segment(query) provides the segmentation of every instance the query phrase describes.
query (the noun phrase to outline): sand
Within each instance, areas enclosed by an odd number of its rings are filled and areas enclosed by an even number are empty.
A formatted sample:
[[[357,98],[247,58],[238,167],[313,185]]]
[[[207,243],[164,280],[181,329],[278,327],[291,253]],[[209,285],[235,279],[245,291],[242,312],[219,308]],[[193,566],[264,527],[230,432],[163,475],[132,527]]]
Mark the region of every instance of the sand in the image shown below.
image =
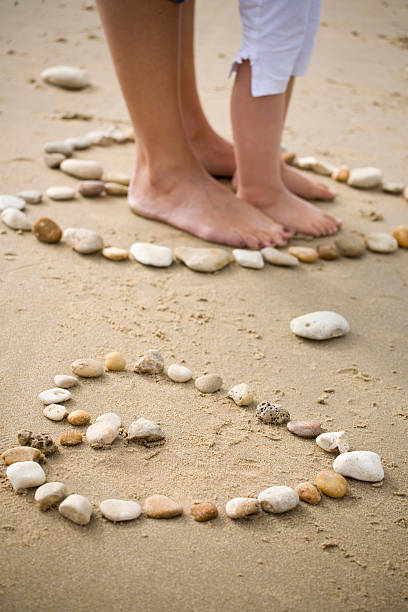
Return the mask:
[[[184,504],[185,516],[164,522],[145,518],[118,526],[97,517],[85,528],[70,523],[53,510],[42,514],[34,505],[33,492],[15,496],[1,469],[1,608],[9,612],[43,610],[200,611],[266,610],[407,610],[407,426],[406,365],[408,277],[407,253],[304,265],[295,271],[268,266],[259,272],[233,266],[215,275],[196,274],[181,265],[160,271],[131,263],[114,263],[97,256],[81,256],[62,245],[46,245],[2,227],[1,234],[1,452],[16,442],[16,431],[25,427],[57,436],[70,426],[45,421],[37,394],[52,385],[55,373],[69,373],[71,361],[120,349],[129,363],[128,370],[81,382],[68,407],[85,409],[93,416],[116,410],[128,425],[136,416],[154,419],[166,430],[166,444],[155,450],[117,444],[110,450],[96,452],[85,445],[61,449],[46,465],[48,480],[64,480],[70,491],[86,495],[96,507],[106,497],[141,500],[154,493],[165,493]],[[4,2],[1,7],[2,111],[1,192],[8,193],[60,184],[75,185],[75,180],[43,166],[42,144],[128,120],[96,12],[88,2]],[[405,0],[361,2],[335,0],[325,3],[317,47],[308,77],[299,80],[284,139],[300,155],[314,155],[335,163],[382,167],[388,180],[407,182],[406,113],[408,99],[406,23],[408,6]],[[224,396],[233,383],[250,382],[257,400],[280,400],[294,418],[320,420],[327,430],[347,429],[354,449],[372,449],[382,455],[386,476],[381,486],[349,480],[349,495],[341,500],[324,499],[318,506],[303,505],[285,516],[260,515],[243,522],[226,519],[223,506],[230,497],[253,495],[273,484],[295,485],[330,467],[333,458],[309,440],[296,438],[283,428],[262,426],[254,417],[254,408],[239,408]],[[197,58],[201,94],[208,115],[221,134],[230,137],[228,67],[240,41],[237,3],[208,0],[198,4]],[[131,215],[124,198],[108,198],[27,206],[30,219],[48,215],[63,227],[80,225],[99,230],[108,244],[126,248],[137,239],[172,246],[205,244],[170,227]],[[320,207],[344,218],[346,228],[363,232],[388,231],[408,221],[408,204],[401,197],[353,190],[339,183],[336,201]],[[167,363],[184,360],[196,375],[207,372],[221,373],[225,381],[222,393],[200,398],[191,382],[185,385],[132,373],[131,367],[147,348],[160,348]],[[290,318],[317,309],[337,310],[351,322],[350,335],[324,344],[297,339],[289,330]],[[66,63],[89,68],[94,86],[81,92],[67,92],[38,82],[44,67]],[[133,148],[131,144],[81,152],[78,157],[100,160],[108,170],[132,171]],[[220,508],[221,518],[206,524],[194,523],[187,511],[195,500],[213,500]],[[92,121],[60,120],[61,110],[92,114]],[[359,211],[380,211],[385,219],[373,223]],[[327,387],[334,388],[325,405],[316,402]]]

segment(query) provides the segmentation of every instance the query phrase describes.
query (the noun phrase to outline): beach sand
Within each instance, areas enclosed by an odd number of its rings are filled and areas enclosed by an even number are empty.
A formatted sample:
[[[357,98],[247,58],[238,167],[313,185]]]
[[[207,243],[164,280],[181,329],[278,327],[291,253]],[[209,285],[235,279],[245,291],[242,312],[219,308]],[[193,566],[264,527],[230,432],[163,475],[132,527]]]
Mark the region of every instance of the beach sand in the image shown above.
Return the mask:
[[[117,443],[110,450],[96,451],[85,445],[60,449],[45,465],[48,480],[64,480],[70,491],[84,494],[95,506],[109,496],[142,501],[153,493],[164,493],[184,504],[184,516],[164,522],[143,517],[128,524],[113,524],[97,516],[84,528],[63,519],[55,509],[42,514],[35,506],[32,491],[16,496],[1,468],[0,538],[2,542],[0,589],[0,608],[7,611],[66,610],[176,611],[403,610],[408,608],[407,565],[407,344],[408,257],[407,252],[303,265],[294,270],[267,266],[261,272],[232,266],[214,275],[197,274],[180,265],[158,271],[132,262],[115,263],[98,256],[80,256],[65,245],[44,245],[29,233],[19,235],[4,226],[0,234],[1,277],[1,452],[17,442],[16,432],[24,428],[50,433],[55,439],[70,426],[45,420],[37,393],[52,386],[56,373],[70,373],[70,363],[79,357],[101,357],[117,349],[127,358],[128,370],[95,380],[82,380],[67,407],[87,409],[93,419],[103,412],[118,411],[127,426],[140,415],[161,423],[167,439],[157,450]],[[110,125],[129,125],[96,10],[89,2],[3,1],[1,7],[1,192],[15,194],[24,189],[76,184],[76,180],[43,165],[42,144]],[[297,83],[284,140],[298,155],[313,155],[337,164],[379,166],[388,180],[407,182],[407,108],[408,102],[407,1],[326,1],[317,46],[308,76]],[[256,419],[254,407],[239,408],[224,396],[232,385],[246,381],[252,386],[256,400],[279,400],[295,419],[319,419],[326,430],[347,429],[353,449],[373,450],[382,456],[386,479],[379,485],[349,480],[349,494],[339,501],[325,497],[317,507],[304,504],[284,516],[260,514],[242,522],[225,517],[225,501],[236,496],[254,496],[272,484],[295,485],[332,466],[333,457],[311,441],[294,437],[283,427],[264,426]],[[239,44],[240,28],[236,2],[199,1],[197,17],[197,59],[201,97],[212,123],[224,135],[230,138],[228,67]],[[28,217],[49,216],[63,227],[80,226],[98,230],[108,244],[126,248],[137,239],[171,246],[207,246],[203,242],[167,226],[132,215],[123,197],[27,205]],[[343,219],[346,230],[390,232],[396,225],[408,224],[408,203],[402,198],[373,191],[358,191],[324,178],[339,191],[335,202],[318,205]],[[163,377],[140,376],[132,372],[132,366],[147,348],[160,348],[167,364],[184,360],[196,375],[209,371],[221,374],[225,385],[218,395],[200,396],[191,382],[180,386]],[[335,310],[346,317],[352,328],[348,336],[319,344],[297,338],[288,330],[291,318],[315,310]],[[58,63],[87,67],[94,87],[73,93],[44,84],[38,77],[44,68]],[[133,144],[79,151],[77,157],[100,160],[108,170],[132,171]],[[188,509],[194,500],[213,500],[221,511],[218,520],[200,525],[189,516]],[[60,119],[65,110],[91,114],[91,121]],[[373,223],[359,211],[379,211],[385,219]],[[334,389],[324,404],[317,403],[325,388]],[[332,243],[332,238],[294,244]]]

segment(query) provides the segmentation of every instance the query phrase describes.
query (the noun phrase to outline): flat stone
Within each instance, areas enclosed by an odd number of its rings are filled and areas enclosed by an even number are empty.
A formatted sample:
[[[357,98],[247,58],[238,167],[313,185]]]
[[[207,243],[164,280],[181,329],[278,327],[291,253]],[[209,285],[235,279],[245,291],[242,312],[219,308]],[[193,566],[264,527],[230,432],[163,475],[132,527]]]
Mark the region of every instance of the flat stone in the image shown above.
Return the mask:
[[[130,184],[131,176],[126,173],[119,171],[105,171],[103,175],[103,180],[109,183],[111,182],[127,186]]]
[[[75,523],[81,525],[85,525],[89,523],[92,515],[92,507],[90,502],[86,498],[81,495],[73,494],[63,500],[59,507],[59,511],[61,515]]]
[[[320,423],[316,421],[291,421],[287,423],[287,429],[292,433],[300,437],[309,438],[315,438],[322,433],[322,429]]]
[[[71,227],[64,230],[63,236],[63,240],[76,251],[85,254],[91,254],[102,250],[104,246],[103,238],[98,234],[95,231],[83,228],[73,228]]]
[[[112,412],[108,412],[98,416],[95,422],[109,422],[115,425],[118,429],[121,427],[122,423],[121,417],[116,413]]]
[[[54,404],[58,404],[58,403],[67,401],[71,398],[71,394],[68,390],[56,387],[44,391],[39,394],[38,397],[45,405]]]
[[[12,485],[15,491],[22,489],[40,486],[45,482],[46,478],[44,471],[38,463],[34,461],[22,461],[20,462],[15,462],[8,466],[6,474]]]
[[[162,372],[164,368],[164,361],[160,351],[153,349],[149,349],[143,357],[139,359],[135,365],[134,370],[135,372],[139,373],[158,374]]]
[[[233,261],[235,260],[230,253],[220,248],[203,248],[179,247],[175,249],[175,254],[176,258],[184,263],[188,267],[193,270],[203,272],[214,272],[223,268]]]
[[[292,488],[287,486],[283,486],[273,486],[266,489],[258,495],[258,500],[260,503],[263,510],[270,513],[281,513],[289,511],[295,508],[299,503],[299,497],[297,492]]]
[[[63,420],[67,416],[68,412],[63,405],[53,403],[46,406],[43,410],[44,416],[50,420],[58,422]]]
[[[154,422],[148,419],[143,418],[139,418],[131,423],[128,431],[127,438],[128,441],[145,442],[149,443],[156,442],[164,439],[164,434],[161,427]]]
[[[318,489],[310,482],[303,482],[296,486],[295,490],[298,494],[301,500],[312,505],[317,505],[321,500],[321,496]]]
[[[195,387],[202,393],[214,393],[220,390],[222,386],[223,382],[222,378],[218,375],[214,374],[208,374],[198,377],[195,381]]]
[[[50,199],[58,201],[62,201],[75,199],[76,194],[75,189],[69,186],[52,186],[47,189],[45,193]]]
[[[15,208],[7,208],[1,212],[1,218],[4,224],[10,228],[16,230],[31,231],[32,227],[32,223],[24,212]]]
[[[286,164],[291,165],[293,164],[296,158],[296,153],[291,151],[286,151],[281,154],[282,159]]]
[[[272,403],[266,400],[264,400],[258,404],[256,411],[256,415],[263,423],[268,424],[282,424],[286,423],[290,420],[290,416],[289,412],[285,409],[281,407],[280,403]]]
[[[76,426],[80,426],[87,425],[90,423],[91,417],[86,411],[79,409],[73,411],[68,415],[67,419],[70,424]]]
[[[86,438],[88,442],[92,448],[100,448],[111,445],[117,437],[119,433],[119,427],[111,421],[99,421],[88,427],[86,434]]]
[[[29,430],[20,430],[17,435],[18,441],[21,446],[29,446],[33,448],[37,449],[42,452],[46,456],[53,454],[57,450],[57,446],[54,443],[50,435],[45,433],[35,434]]]
[[[213,520],[218,517],[218,510],[216,506],[211,502],[199,502],[193,504],[190,509],[190,512],[196,522],[205,522],[211,520]]]
[[[318,163],[316,157],[312,156],[305,156],[303,157],[299,157],[294,160],[294,165],[300,169],[305,170],[312,170],[313,166]]]
[[[124,185],[118,183],[112,182],[106,182],[105,184],[105,188],[106,192],[108,195],[117,196],[127,196],[128,194],[128,187]]]
[[[339,182],[347,182],[349,178],[350,172],[350,170],[348,166],[341,166],[339,167],[334,169],[331,176],[332,179]]]
[[[343,234],[334,240],[335,244],[342,255],[348,257],[358,257],[362,255],[366,250],[366,246],[363,238],[355,234]]]
[[[380,458],[377,453],[363,450],[364,451],[355,451],[345,452],[341,454],[334,460],[333,465],[334,471],[346,476],[359,480],[371,482],[376,482],[381,481],[384,477],[384,472]]]
[[[319,435],[316,439],[316,444],[324,450],[328,452],[335,452],[338,450],[341,454],[350,450],[348,435],[345,431],[337,431],[335,432],[326,432]]]
[[[82,443],[83,439],[82,435],[80,432],[74,431],[70,431],[64,432],[60,434],[60,436],[59,441],[61,445],[66,446],[75,446],[81,443]]]
[[[232,253],[236,262],[243,267],[257,269],[262,269],[264,266],[264,261],[262,255],[259,251],[254,251],[243,249],[233,249]]]
[[[130,500],[112,499],[102,500],[99,506],[99,508],[104,517],[113,522],[127,521],[136,519],[141,515],[142,509],[139,503]]]
[[[318,253],[316,249],[308,247],[293,246],[288,249],[288,253],[304,263],[311,263],[315,261],[318,257]]]
[[[14,447],[7,450],[2,453],[1,458],[6,465],[10,465],[14,463],[19,462],[32,461],[41,462],[45,461],[45,456],[37,449],[27,446],[17,446],[19,447]]]
[[[348,487],[347,482],[344,477],[334,471],[324,470],[317,474],[315,481],[315,485],[326,495],[333,498],[341,498],[345,496],[347,492]]]
[[[46,69],[42,71],[41,76],[42,80],[53,85],[66,89],[79,90],[89,86],[90,84],[90,78],[89,74],[86,70],[75,67],[62,65],[58,65]]]
[[[382,186],[381,186],[383,191],[390,194],[395,195],[399,195],[403,193],[404,189],[404,185],[401,183],[392,182],[388,181],[383,181]]]
[[[253,395],[247,383],[240,383],[231,388],[228,393],[227,397],[231,398],[237,406],[248,406],[252,403],[253,399]]]
[[[92,145],[99,146],[110,146],[116,142],[112,134],[112,131],[108,129],[109,130],[93,130],[87,134],[87,138],[91,140]]]
[[[311,169],[314,173],[325,176],[331,176],[336,169],[334,165],[328,162],[320,160],[316,160],[311,166]]]
[[[2,194],[0,197],[0,211],[4,211],[8,208],[13,208],[19,210],[24,210],[26,203],[24,199],[20,197],[17,197],[12,195]]]
[[[71,368],[73,373],[81,377],[89,378],[102,376],[104,372],[104,367],[101,362],[91,358],[87,358],[85,359],[79,359],[75,361],[71,364]]]
[[[285,252],[280,251],[273,247],[266,247],[260,250],[263,257],[268,263],[279,266],[290,267],[295,267],[299,265],[299,260],[295,257]]]
[[[61,228],[52,220],[46,217],[41,217],[34,222],[32,229],[35,237],[40,241],[46,243],[53,244],[58,243],[61,239],[63,234]]]
[[[55,169],[60,167],[60,165],[64,159],[66,159],[67,156],[63,154],[59,153],[50,153],[52,154],[47,154],[44,156],[44,160],[46,164],[49,168]]]
[[[240,497],[238,498],[234,498],[228,501],[225,507],[225,510],[228,517],[232,519],[240,519],[245,518],[250,515],[258,513],[260,506],[259,501],[255,498]]]
[[[62,161],[60,169],[67,174],[82,179],[97,180],[101,179],[103,172],[103,167],[99,162],[91,160],[69,159]]]
[[[85,136],[80,136],[82,137],[72,137],[65,139],[65,143],[73,147],[74,150],[84,150],[90,148],[93,144],[91,139],[89,137]]]
[[[59,141],[52,141],[54,142],[49,142],[45,144],[43,148],[46,154],[59,154],[64,156],[65,158],[70,156],[73,152],[73,146],[65,142]]]
[[[96,197],[101,195],[105,190],[105,185],[103,181],[93,180],[84,180],[79,183],[77,187],[79,193],[84,197]]]
[[[365,167],[363,168],[356,168],[351,170],[348,180],[348,185],[353,187],[362,188],[373,188],[378,186],[382,183],[383,177],[382,171],[374,167]]]
[[[24,199],[25,202],[29,204],[33,204],[33,205],[41,203],[42,199],[42,192],[38,190],[26,190],[19,193],[17,197]]]
[[[126,367],[126,361],[120,352],[112,352],[107,354],[105,358],[105,366],[107,370],[114,371],[123,371]]]
[[[349,332],[350,326],[344,317],[337,313],[329,311],[317,311],[297,317],[291,320],[290,325],[290,329],[295,335],[306,338],[316,340],[324,340],[345,335]]]
[[[167,372],[168,377],[173,381],[179,383],[184,383],[190,380],[193,375],[190,369],[182,365],[176,364],[171,364],[168,369]]]
[[[62,374],[63,375],[56,375],[54,378],[54,382],[56,386],[60,388],[67,389],[75,386],[78,384],[78,380],[76,377]]]
[[[339,258],[339,253],[336,248],[330,245],[318,245],[317,249],[319,257],[324,260],[335,260]]]
[[[393,230],[392,235],[397,241],[398,245],[403,248],[408,248],[408,227],[406,226],[399,226]]]
[[[167,267],[171,265],[173,261],[173,254],[171,249],[167,247],[146,243],[138,242],[132,244],[130,248],[130,254],[135,260],[144,265],[156,267]]]
[[[129,252],[128,250],[116,247],[105,247],[102,251],[102,255],[106,258],[113,261],[121,261],[128,260],[129,258]]]
[[[366,238],[366,244],[368,248],[372,251],[377,253],[381,253],[385,254],[392,253],[398,250],[398,243],[395,237],[386,233],[378,232],[369,234]]]
[[[151,518],[163,519],[175,517],[180,515],[184,512],[182,506],[170,498],[164,495],[159,494],[148,497],[145,501],[143,510],[146,515]]]
[[[67,493],[67,488],[64,483],[55,481],[43,484],[36,490],[34,498],[40,510],[45,511],[51,507],[55,505],[61,501],[66,497]]]

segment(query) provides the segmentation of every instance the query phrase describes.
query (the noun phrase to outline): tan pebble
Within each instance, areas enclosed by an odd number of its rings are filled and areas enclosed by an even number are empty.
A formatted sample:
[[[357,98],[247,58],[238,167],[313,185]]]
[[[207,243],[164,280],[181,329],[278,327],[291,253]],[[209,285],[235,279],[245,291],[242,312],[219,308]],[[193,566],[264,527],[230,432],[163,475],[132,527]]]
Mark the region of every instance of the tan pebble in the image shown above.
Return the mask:
[[[321,496],[317,488],[310,482],[303,482],[296,486],[295,489],[298,494],[300,499],[310,504],[315,505],[319,503],[321,499]]]
[[[346,233],[341,235],[335,239],[335,244],[338,249],[342,255],[349,257],[358,257],[362,255],[366,249],[365,241],[362,237],[355,234],[348,234]]]
[[[33,232],[35,236],[39,241],[52,244],[57,243],[61,240],[62,236],[62,231],[60,227],[52,220],[46,217],[41,217],[34,222],[33,227]]]
[[[336,248],[330,245],[318,245],[317,249],[319,257],[322,259],[327,260],[334,260],[339,258],[339,253]]]
[[[174,517],[183,514],[183,507],[170,498],[164,495],[158,494],[148,497],[145,501],[143,511],[148,517],[161,519]]]
[[[90,423],[91,418],[89,414],[85,411],[81,410],[74,410],[68,415],[67,419],[70,424],[79,426],[82,425],[86,425]]]
[[[102,254],[104,257],[113,261],[120,261],[127,260],[129,257],[129,252],[128,250],[116,247],[107,247],[102,250]]]
[[[241,406],[249,406],[253,400],[253,396],[247,383],[240,383],[229,390],[227,397],[231,398],[235,403],[236,405]]]
[[[71,364],[71,368],[74,374],[85,378],[98,377],[102,375],[104,371],[103,364],[95,359],[89,358],[84,359],[79,359],[75,361]]]
[[[330,470],[325,470],[318,473],[315,480],[315,485],[326,495],[330,497],[337,498],[341,498],[345,496],[347,492],[347,481],[342,475]]]
[[[127,174],[123,172],[117,171],[106,171],[103,176],[103,180],[107,183],[115,183],[127,186],[129,185],[131,177]]]
[[[403,195],[404,199],[408,201],[408,186],[406,186],[403,192]]]
[[[103,181],[95,180],[84,180],[79,183],[77,189],[80,194],[85,197],[96,197],[102,194],[105,190],[105,185]]]
[[[74,446],[80,444],[83,440],[82,434],[78,432],[74,431],[66,431],[68,432],[63,432],[60,436],[59,441],[61,445],[68,446]],[[71,421],[71,424],[83,424],[81,423],[72,423]],[[79,411],[74,411],[77,412],[81,412]]]
[[[285,163],[289,165],[292,165],[296,157],[296,152],[286,151],[282,153],[282,158]]]
[[[38,449],[32,448],[28,446],[20,446],[9,449],[2,453],[1,458],[7,466],[17,462],[28,461],[33,461],[40,462],[45,461],[45,457]]]
[[[349,167],[345,166],[341,166],[339,167],[334,169],[332,173],[331,178],[339,182],[347,182],[347,181],[349,177],[350,171]]]
[[[397,241],[399,246],[404,248],[408,248],[408,227],[404,226],[399,226],[393,230],[392,235]]]
[[[105,189],[107,194],[115,196],[127,196],[128,192],[128,187],[124,185],[118,183],[112,182],[106,182],[105,185]]]
[[[197,378],[195,381],[195,387],[202,393],[212,393],[217,392],[221,388],[223,383],[222,379],[219,375],[213,374],[208,374]]]
[[[258,513],[260,506],[260,502],[255,498],[234,498],[229,500],[226,504],[225,509],[227,516],[232,519],[238,519],[245,518],[250,515]]]
[[[292,433],[301,437],[310,438],[315,438],[322,433],[322,429],[320,423],[316,421],[291,421],[287,423],[287,429]]]
[[[207,521],[212,520],[218,517],[218,511],[215,505],[211,502],[199,502],[201,503],[196,503],[191,506],[190,512],[196,522],[203,522]]]
[[[295,256],[298,260],[306,263],[310,263],[315,261],[318,257],[318,253],[316,249],[307,247],[299,247],[293,246],[288,249],[288,253],[293,256]]]
[[[53,154],[48,154],[44,156],[44,158],[46,165],[50,168],[54,169],[59,168],[61,163],[66,159],[66,156],[61,153],[51,153]]]
[[[124,358],[120,352],[112,352],[105,356],[105,366],[108,370],[115,371],[120,371],[124,370],[126,366],[126,362]]]

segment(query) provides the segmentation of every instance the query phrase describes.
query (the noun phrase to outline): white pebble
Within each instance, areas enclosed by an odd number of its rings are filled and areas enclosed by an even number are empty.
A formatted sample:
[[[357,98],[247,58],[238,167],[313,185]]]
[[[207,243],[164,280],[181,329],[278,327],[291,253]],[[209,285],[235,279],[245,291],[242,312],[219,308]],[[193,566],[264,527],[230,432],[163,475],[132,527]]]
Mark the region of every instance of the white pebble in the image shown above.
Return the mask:
[[[63,405],[55,404],[49,404],[44,408],[43,412],[44,416],[50,420],[55,421],[61,421],[67,416],[68,412]]]
[[[105,446],[111,445],[117,437],[119,432],[119,427],[110,421],[99,421],[89,426],[86,432],[86,438],[89,444],[94,448],[99,448]]]
[[[63,240],[76,251],[83,254],[89,254],[97,252],[103,249],[104,245],[103,238],[98,234],[95,231],[83,228],[70,228],[65,229],[63,235]]]
[[[319,340],[324,340],[337,337],[342,336],[348,333],[351,328],[345,318],[336,312],[326,311],[318,311],[303,315],[293,319],[290,323],[290,328],[293,333],[299,336],[310,339]]]
[[[189,381],[192,377],[192,373],[190,369],[182,365],[177,364],[173,364],[168,367],[167,373],[168,377],[175,382],[182,383]]]
[[[362,168],[351,169],[348,181],[348,185],[353,187],[364,188],[372,188],[376,187],[382,183],[383,177],[382,171],[374,167],[366,167]]]
[[[402,194],[404,190],[404,186],[402,183],[398,183],[385,181],[382,184],[382,189],[384,192],[396,195]]]
[[[241,383],[236,385],[230,389],[227,396],[233,400],[236,405],[241,406],[247,406],[251,404],[253,400],[253,396],[247,383]]]
[[[148,419],[143,418],[139,418],[131,423],[128,433],[127,438],[129,440],[152,442],[158,441],[163,439],[164,435],[162,429],[159,425],[152,421]]]
[[[92,513],[92,507],[89,501],[81,495],[73,494],[69,496],[60,504],[59,509],[60,514],[66,518],[80,525],[85,525],[89,523]]]
[[[376,452],[364,451],[354,451],[342,453],[334,460],[333,465],[334,471],[346,476],[354,478],[358,480],[373,482],[381,481],[384,477],[384,472],[380,457]]]
[[[42,192],[38,190],[26,190],[19,193],[18,197],[23,199],[26,203],[31,204],[37,204],[41,203],[42,199]]]
[[[209,248],[181,247],[177,247],[175,250],[175,255],[177,259],[183,262],[186,266],[195,271],[212,273],[222,269],[234,260],[234,259],[230,252],[217,247]]]
[[[311,169],[314,173],[319,174],[325,176],[331,176],[332,174],[335,170],[336,169],[334,165],[330,164],[329,162],[316,160],[313,164],[312,163]]]
[[[56,386],[60,388],[67,389],[77,385],[78,384],[78,380],[76,377],[68,375],[60,374],[62,375],[56,375],[54,378],[54,382]]]
[[[106,146],[115,143],[115,139],[111,131],[107,130],[96,130],[89,132],[86,136],[92,143],[93,145],[102,146]]]
[[[375,232],[377,233],[372,233],[365,237],[365,241],[367,246],[371,251],[385,254],[392,253],[398,250],[398,242],[392,235],[385,233],[379,232]]]
[[[74,374],[83,377],[87,378],[98,377],[104,374],[104,365],[100,362],[96,360],[91,358],[86,359],[79,359],[75,361],[71,364],[71,368]]]
[[[263,510],[270,513],[281,513],[286,512],[296,507],[299,503],[299,497],[297,492],[293,488],[286,486],[272,486],[261,492],[258,496],[259,501]]]
[[[12,208],[20,210],[24,210],[26,202],[23,198],[10,195],[4,194],[0,196],[0,210],[3,211],[8,208]]]
[[[53,85],[63,88],[77,90],[82,89],[90,85],[90,78],[89,74],[86,70],[75,67],[62,65],[57,65],[43,70],[40,77],[45,81]]]
[[[255,498],[250,498],[242,497],[240,498],[234,498],[228,501],[225,507],[225,510],[228,517],[234,519],[239,519],[247,517],[249,515],[257,513],[259,510],[259,501]]]
[[[262,269],[264,266],[264,261],[262,255],[259,251],[254,251],[243,249],[233,249],[232,253],[236,262],[243,267],[257,269]]]
[[[103,172],[103,167],[99,162],[90,160],[71,159],[67,159],[61,162],[60,169],[65,173],[81,179],[99,180],[102,176]]]
[[[108,412],[98,416],[95,422],[108,422],[114,424],[117,428],[121,428],[122,422],[121,417],[116,413],[112,412]]]
[[[347,433],[344,431],[338,431],[334,432],[326,432],[319,435],[315,440],[317,445],[326,451],[330,452],[334,452],[338,449],[340,453],[343,453],[349,451],[349,441]]]
[[[88,148],[92,146],[92,140],[86,136],[82,137],[72,137],[68,138],[63,142],[66,144],[70,146],[75,150],[83,150]]]
[[[4,224],[11,228],[16,230],[31,231],[32,227],[32,223],[24,212],[15,208],[7,208],[1,212],[1,218]]]
[[[141,506],[137,502],[117,499],[108,499],[100,502],[99,508],[105,518],[113,522],[126,521],[136,519],[140,516],[142,510]]]
[[[75,189],[69,186],[51,186],[46,190],[46,194],[50,199],[58,201],[69,200],[75,199],[76,193]]]
[[[280,251],[273,247],[266,247],[261,250],[262,257],[269,263],[275,265],[287,267],[294,267],[299,265],[299,260],[295,257],[285,252]]]
[[[69,400],[71,398],[71,394],[68,390],[61,388],[55,387],[57,388],[52,388],[44,391],[39,394],[38,397],[45,405],[47,405],[55,403],[55,404]]]
[[[34,498],[39,506],[40,510],[44,511],[62,500],[66,497],[67,493],[67,489],[64,483],[60,482],[50,482],[42,485],[36,490]]]
[[[141,264],[157,267],[167,267],[171,265],[173,261],[173,254],[171,249],[167,247],[146,243],[139,242],[131,244],[130,253],[133,258]]]
[[[57,141],[53,141],[45,144],[43,148],[46,153],[51,154],[60,154],[66,157],[70,156],[73,152],[73,146],[65,141],[63,142]]]
[[[314,165],[315,166],[318,162],[318,161],[315,157],[311,156],[305,156],[307,157],[303,157],[295,158],[294,162],[293,162],[295,166],[296,166],[300,169],[307,170],[312,170]]]
[[[22,461],[11,464],[7,469],[6,473],[15,491],[26,488],[36,487],[43,484],[46,479],[45,473],[41,466],[36,461]]]

